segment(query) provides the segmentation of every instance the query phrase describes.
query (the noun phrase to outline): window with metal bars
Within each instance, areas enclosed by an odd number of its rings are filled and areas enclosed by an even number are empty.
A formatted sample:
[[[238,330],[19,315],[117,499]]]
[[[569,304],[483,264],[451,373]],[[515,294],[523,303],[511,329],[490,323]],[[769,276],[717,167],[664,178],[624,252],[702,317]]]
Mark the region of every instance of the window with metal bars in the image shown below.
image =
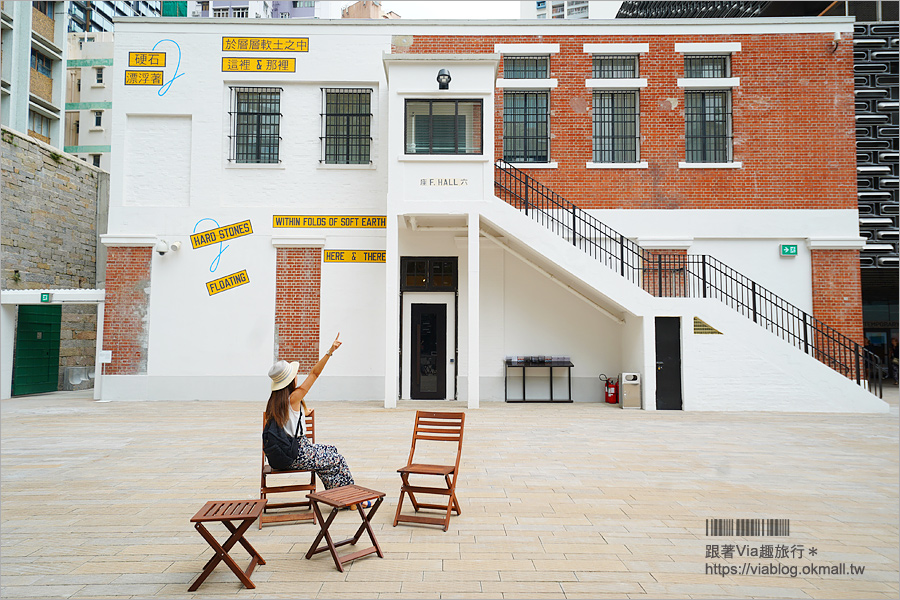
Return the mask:
[[[545,79],[549,78],[549,56],[509,56],[504,58],[503,79]]]
[[[321,161],[327,164],[369,164],[371,160],[371,89],[323,89],[323,120],[322,153]]]
[[[730,55],[690,55],[685,57],[685,78],[725,78],[730,77]]]
[[[593,163],[637,163],[639,159],[639,96],[637,91],[598,91],[593,93],[593,126],[592,130],[593,146]]]
[[[550,126],[549,121],[549,91],[505,91],[503,98],[503,153],[505,161],[513,163],[543,163],[550,162],[549,139]]]
[[[406,154],[482,154],[482,100],[406,100],[405,130]]]
[[[280,129],[280,95],[283,88],[232,87],[231,127],[229,160],[239,163],[279,163]]]
[[[686,154],[686,161],[690,163],[726,163],[732,161],[732,139],[731,124],[732,114],[730,90],[694,91],[685,92]]]
[[[638,64],[638,56],[634,55],[594,55],[592,63],[592,77],[598,79],[637,78],[639,73]]]

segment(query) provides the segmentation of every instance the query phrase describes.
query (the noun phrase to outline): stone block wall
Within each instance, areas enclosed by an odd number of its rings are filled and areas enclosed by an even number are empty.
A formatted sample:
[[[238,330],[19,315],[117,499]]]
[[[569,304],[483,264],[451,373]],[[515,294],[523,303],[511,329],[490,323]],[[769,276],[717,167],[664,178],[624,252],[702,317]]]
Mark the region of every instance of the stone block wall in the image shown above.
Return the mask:
[[[2,201],[0,205],[0,275],[3,289],[91,289],[104,287],[106,252],[99,243],[100,234],[105,233],[109,198],[109,174],[57,149],[3,126],[0,153],[2,164]],[[61,390],[91,388],[93,379],[72,384],[67,374],[71,367],[86,367],[89,371],[94,364],[96,340],[96,306],[68,304],[62,310],[59,386]]]

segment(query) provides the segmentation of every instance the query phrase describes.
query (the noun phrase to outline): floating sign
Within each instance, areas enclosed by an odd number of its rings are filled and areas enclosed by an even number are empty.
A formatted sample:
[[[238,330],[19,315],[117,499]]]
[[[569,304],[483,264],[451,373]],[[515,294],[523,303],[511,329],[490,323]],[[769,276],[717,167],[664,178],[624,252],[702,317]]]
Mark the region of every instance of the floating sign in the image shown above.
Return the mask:
[[[250,220],[224,226],[218,228],[196,233],[191,235],[192,248],[196,249],[216,243],[239,237],[253,233]]]
[[[163,52],[129,52],[128,67],[166,67],[166,54]]]
[[[284,216],[274,215],[273,220],[273,228],[386,228],[386,216],[380,216]]]
[[[227,290],[249,283],[249,279],[246,269],[232,274],[206,283],[207,290],[210,296],[214,295]]]
[[[781,244],[781,256],[793,257],[798,255],[798,245],[794,244]]]
[[[222,37],[222,51],[229,51],[289,52],[308,52],[308,38],[276,38],[254,37]]]
[[[324,262],[353,263],[385,263],[386,251],[358,250],[326,250],[324,253]]]
[[[163,85],[163,71],[141,71],[125,70],[125,85],[138,85],[161,86]]]
[[[296,72],[296,58],[289,58],[261,59],[241,57],[222,57],[222,72]]]

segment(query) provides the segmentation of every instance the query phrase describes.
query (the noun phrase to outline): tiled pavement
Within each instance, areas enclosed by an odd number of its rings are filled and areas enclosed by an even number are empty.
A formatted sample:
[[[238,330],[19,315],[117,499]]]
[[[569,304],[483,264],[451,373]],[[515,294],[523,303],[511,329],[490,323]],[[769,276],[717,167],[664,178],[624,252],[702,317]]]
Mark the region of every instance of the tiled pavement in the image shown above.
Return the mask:
[[[2,512],[0,516],[0,582],[3,597],[80,598],[124,597],[355,598],[898,598],[898,427],[897,388],[891,388],[891,413],[874,415],[643,412],[596,404],[486,404],[468,412],[459,493],[463,514],[453,518],[450,529],[391,524],[400,482],[395,470],[405,463],[416,408],[465,409],[458,403],[406,402],[393,411],[374,403],[317,402],[318,441],[335,444],[347,458],[358,484],[387,492],[386,501],[375,518],[375,530],[386,556],[361,558],[339,574],[327,553],[303,559],[317,529],[310,524],[253,527],[247,536],[268,562],[253,573],[256,590],[246,590],[223,564],[195,594],[186,591],[212,553],[188,521],[206,500],[258,498],[261,399],[257,401],[97,403],[84,393],[59,393],[2,400]],[[788,518],[791,532],[788,537],[706,537],[707,518]],[[846,565],[865,566],[864,574],[734,575],[706,574],[707,565],[744,566],[749,568],[773,564],[798,567]],[[706,557],[708,549],[751,548],[795,551],[792,558]],[[338,534],[354,530],[359,521],[353,513],[339,515]],[[231,552],[244,567],[247,554],[239,548]]]

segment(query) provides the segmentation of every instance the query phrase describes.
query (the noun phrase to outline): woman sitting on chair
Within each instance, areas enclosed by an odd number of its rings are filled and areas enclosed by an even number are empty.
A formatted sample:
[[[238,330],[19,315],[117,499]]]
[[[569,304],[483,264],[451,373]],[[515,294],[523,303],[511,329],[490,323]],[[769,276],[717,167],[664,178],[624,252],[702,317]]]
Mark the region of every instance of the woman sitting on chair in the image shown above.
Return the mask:
[[[304,434],[304,417],[310,413],[305,402],[305,397],[320,374],[329,358],[341,345],[338,334],[328,352],[318,361],[301,385],[295,385],[300,363],[279,360],[271,368],[268,374],[272,381],[271,387],[272,391],[265,411],[265,425],[272,419],[292,437],[297,433],[299,444],[299,453],[290,468],[294,470],[312,470],[318,475],[326,489],[354,484],[354,480],[344,458],[333,445],[313,444]]]

